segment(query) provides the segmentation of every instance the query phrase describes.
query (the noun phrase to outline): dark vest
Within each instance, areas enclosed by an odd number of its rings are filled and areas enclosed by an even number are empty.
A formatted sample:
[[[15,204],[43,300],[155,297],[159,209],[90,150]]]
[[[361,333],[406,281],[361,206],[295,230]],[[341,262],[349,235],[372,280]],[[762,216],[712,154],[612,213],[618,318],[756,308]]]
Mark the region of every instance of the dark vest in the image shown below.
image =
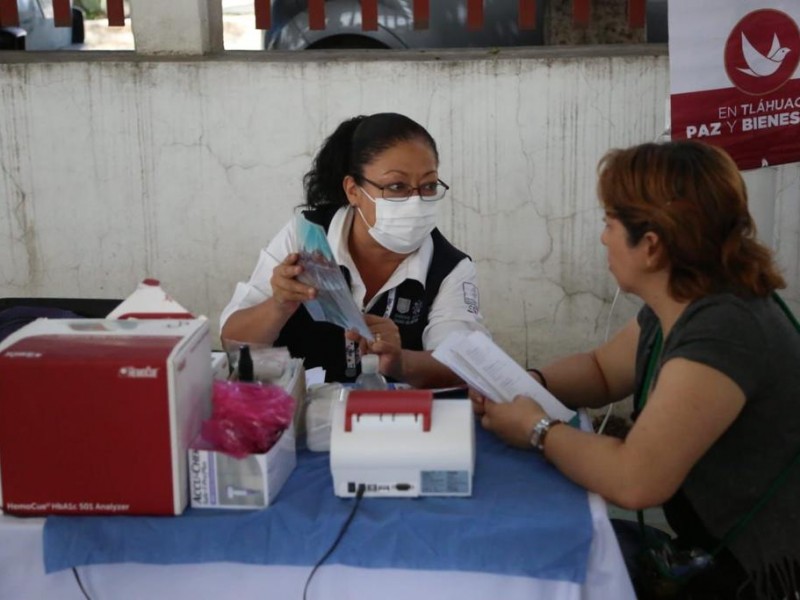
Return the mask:
[[[370,310],[370,314],[385,316],[390,295],[394,294],[394,301],[389,316],[398,327],[404,349],[423,350],[422,335],[428,323],[429,311],[444,279],[467,255],[452,246],[438,230],[434,229],[431,235],[433,242],[433,255],[424,286],[418,281],[411,279],[404,280],[394,289],[382,293]],[[326,369],[326,380],[344,382],[354,380],[360,369],[347,369],[347,342],[342,328],[331,323],[314,321],[302,305],[283,328],[274,345],[287,347],[293,357],[303,357],[306,369],[322,366]],[[334,215],[340,207],[334,206],[307,210],[302,213],[309,221],[319,224],[327,231]],[[343,273],[349,285],[351,280],[348,269],[342,266]]]

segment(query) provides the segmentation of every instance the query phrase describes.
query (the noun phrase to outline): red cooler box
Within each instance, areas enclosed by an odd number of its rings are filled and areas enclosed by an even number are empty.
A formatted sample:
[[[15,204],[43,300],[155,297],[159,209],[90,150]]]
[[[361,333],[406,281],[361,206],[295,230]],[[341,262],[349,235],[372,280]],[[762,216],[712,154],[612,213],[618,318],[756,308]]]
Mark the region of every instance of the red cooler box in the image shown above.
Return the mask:
[[[205,319],[151,320],[40,319],[15,332],[0,344],[0,503],[4,512],[22,515],[69,514],[179,514],[186,508],[188,495],[187,449],[210,412],[212,377],[209,328]]]

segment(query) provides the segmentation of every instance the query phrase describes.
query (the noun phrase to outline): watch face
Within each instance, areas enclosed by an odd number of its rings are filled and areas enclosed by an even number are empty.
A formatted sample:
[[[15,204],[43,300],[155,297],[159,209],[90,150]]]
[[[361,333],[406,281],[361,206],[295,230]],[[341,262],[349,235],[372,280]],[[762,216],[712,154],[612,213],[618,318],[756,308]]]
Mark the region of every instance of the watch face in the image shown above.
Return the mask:
[[[550,420],[548,417],[544,417],[536,424],[531,434],[530,441],[531,446],[541,451],[542,450],[541,443],[542,437],[545,431],[546,432],[550,425]]]

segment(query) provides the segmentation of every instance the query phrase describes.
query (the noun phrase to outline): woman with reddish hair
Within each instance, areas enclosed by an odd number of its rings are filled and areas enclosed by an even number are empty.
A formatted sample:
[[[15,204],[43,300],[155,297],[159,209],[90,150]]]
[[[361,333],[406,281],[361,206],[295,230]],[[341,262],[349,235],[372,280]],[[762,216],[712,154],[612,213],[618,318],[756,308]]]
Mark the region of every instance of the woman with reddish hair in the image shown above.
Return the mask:
[[[669,575],[695,574],[682,582],[681,598],[795,598],[800,577],[800,437],[800,339],[793,317],[773,292],[785,285],[772,260],[770,251],[756,240],[754,223],[748,211],[746,187],[735,164],[724,151],[705,144],[688,141],[645,145],[610,152],[600,161],[598,192],[606,216],[601,241],[607,248],[609,269],[623,291],[636,295],[645,303],[638,315],[608,341],[594,350],[555,361],[535,374],[558,399],[572,407],[600,407],[634,395],[634,424],[624,440],[591,434],[553,421],[534,400],[519,395],[511,404],[494,403],[473,393],[473,404],[484,426],[515,446],[536,448],[570,479],[621,507],[637,510],[662,504],[681,554],[656,559]]]

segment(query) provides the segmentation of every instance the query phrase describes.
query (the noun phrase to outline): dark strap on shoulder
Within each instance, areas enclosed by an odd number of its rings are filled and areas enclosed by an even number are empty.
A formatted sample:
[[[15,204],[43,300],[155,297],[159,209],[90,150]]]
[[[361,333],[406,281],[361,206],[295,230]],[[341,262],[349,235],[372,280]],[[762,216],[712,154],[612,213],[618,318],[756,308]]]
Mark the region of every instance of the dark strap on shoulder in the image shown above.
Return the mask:
[[[452,245],[441,233],[436,227],[431,234],[434,246],[433,251],[433,258],[426,278],[425,287],[425,293],[426,303],[428,307],[432,306],[434,300],[438,294],[440,288],[443,281],[464,258],[470,258],[469,256]]]

